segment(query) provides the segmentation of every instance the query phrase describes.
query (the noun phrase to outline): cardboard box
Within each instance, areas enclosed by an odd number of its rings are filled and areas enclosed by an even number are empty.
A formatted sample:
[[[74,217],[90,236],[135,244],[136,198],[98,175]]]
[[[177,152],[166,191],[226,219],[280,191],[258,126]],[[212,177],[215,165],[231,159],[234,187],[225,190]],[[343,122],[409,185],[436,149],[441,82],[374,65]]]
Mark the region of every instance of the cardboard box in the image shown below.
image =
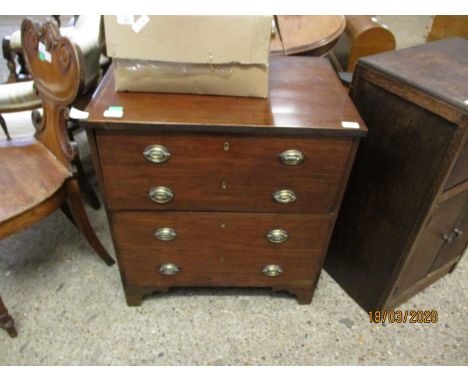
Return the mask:
[[[132,91],[207,94],[258,97],[267,98],[268,92],[269,56],[271,32],[271,16],[104,16],[107,54],[114,59],[115,85],[117,91]]]

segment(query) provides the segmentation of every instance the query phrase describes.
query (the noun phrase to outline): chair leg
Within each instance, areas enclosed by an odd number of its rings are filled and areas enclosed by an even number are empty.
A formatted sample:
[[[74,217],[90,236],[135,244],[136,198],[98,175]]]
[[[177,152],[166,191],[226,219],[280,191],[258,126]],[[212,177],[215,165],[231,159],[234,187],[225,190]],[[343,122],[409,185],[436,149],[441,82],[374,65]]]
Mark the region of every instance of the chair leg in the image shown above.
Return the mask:
[[[84,193],[86,200],[91,207],[96,210],[100,209],[101,205],[100,201],[97,195],[88,178],[85,173],[83,165],[80,158],[78,157],[73,161],[77,171],[76,175],[77,177],[80,190]],[[80,129],[78,121],[73,120],[69,119],[67,126],[68,135],[70,140],[74,142],[74,132]]]
[[[77,225],[76,221],[75,221],[73,216],[67,203],[65,202],[61,205],[61,209],[64,214],[69,220],[70,222],[76,226],[78,226]]]
[[[6,123],[4,119],[0,113],[0,125],[6,136],[7,140],[11,140],[11,135],[10,137],[9,132],[7,128]]]
[[[81,190],[83,191],[87,201],[92,208],[96,210],[100,209],[101,205],[98,197],[95,191],[91,185],[88,178],[85,173],[83,166],[80,159],[75,160],[75,164],[77,171],[77,177],[79,184]]]
[[[11,338],[13,338],[17,337],[17,332],[15,327],[13,318],[9,315],[8,311],[0,296],[0,328],[6,330],[8,334]]]
[[[88,242],[102,260],[109,266],[114,264],[115,262],[110,256],[96,235],[89,221],[85,210],[82,201],[77,179],[73,178],[67,182],[67,196],[70,210],[73,216],[74,220]]]

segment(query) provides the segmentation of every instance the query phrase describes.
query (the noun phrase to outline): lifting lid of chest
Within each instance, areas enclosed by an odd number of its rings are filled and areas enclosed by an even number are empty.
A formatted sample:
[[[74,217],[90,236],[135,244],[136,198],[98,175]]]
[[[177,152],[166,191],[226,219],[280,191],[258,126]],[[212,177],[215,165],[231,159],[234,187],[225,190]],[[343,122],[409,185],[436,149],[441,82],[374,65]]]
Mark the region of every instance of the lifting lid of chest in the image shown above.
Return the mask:
[[[443,104],[451,109],[455,109],[452,117],[446,118],[458,122],[455,115],[468,114],[468,41],[461,38],[456,37],[399,50],[384,53],[364,58],[359,61],[356,76],[363,74],[372,82],[379,82],[390,79],[393,85],[385,86],[390,91],[416,92]],[[436,113],[434,104],[427,101],[421,100],[423,107]]]

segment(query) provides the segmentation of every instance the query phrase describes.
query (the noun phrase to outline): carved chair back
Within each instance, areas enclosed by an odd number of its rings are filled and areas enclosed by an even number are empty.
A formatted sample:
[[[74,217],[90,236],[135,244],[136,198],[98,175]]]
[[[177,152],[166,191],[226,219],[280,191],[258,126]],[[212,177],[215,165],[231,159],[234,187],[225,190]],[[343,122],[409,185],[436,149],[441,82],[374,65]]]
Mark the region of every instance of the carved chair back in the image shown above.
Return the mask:
[[[67,169],[73,171],[71,161],[75,158],[77,151],[74,143],[69,140],[66,128],[66,123],[68,116],[68,107],[75,99],[80,89],[81,80],[80,76],[82,64],[76,46],[68,39],[60,35],[58,25],[52,20],[41,25],[26,18],[22,23],[21,30],[23,52],[28,69],[33,78],[43,106],[43,116],[36,132],[35,137],[50,150]]]

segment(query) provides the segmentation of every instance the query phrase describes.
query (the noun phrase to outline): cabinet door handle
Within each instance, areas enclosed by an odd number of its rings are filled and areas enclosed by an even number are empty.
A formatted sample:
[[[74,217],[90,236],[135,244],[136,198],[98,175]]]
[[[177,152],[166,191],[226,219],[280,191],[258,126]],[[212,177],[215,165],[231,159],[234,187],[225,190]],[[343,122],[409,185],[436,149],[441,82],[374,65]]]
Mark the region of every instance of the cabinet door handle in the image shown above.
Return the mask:
[[[158,164],[166,162],[171,157],[171,153],[169,152],[167,148],[161,145],[150,145],[144,149],[143,154],[147,160],[153,163],[157,163]]]
[[[171,201],[174,195],[174,194],[170,188],[162,186],[158,186],[151,189],[148,194],[151,200],[157,203],[163,204],[167,203]]]
[[[293,149],[291,149],[285,151],[280,154],[279,155],[281,162],[287,165],[293,166],[298,165],[304,162],[305,158],[305,156],[301,151]]]
[[[463,233],[464,232],[457,228],[454,228],[451,233],[447,234],[444,234],[443,239],[444,240],[446,244],[451,244],[453,241],[455,239],[463,234]]]
[[[443,239],[444,240],[446,244],[451,244],[453,242],[454,236],[453,234],[444,234]]]

